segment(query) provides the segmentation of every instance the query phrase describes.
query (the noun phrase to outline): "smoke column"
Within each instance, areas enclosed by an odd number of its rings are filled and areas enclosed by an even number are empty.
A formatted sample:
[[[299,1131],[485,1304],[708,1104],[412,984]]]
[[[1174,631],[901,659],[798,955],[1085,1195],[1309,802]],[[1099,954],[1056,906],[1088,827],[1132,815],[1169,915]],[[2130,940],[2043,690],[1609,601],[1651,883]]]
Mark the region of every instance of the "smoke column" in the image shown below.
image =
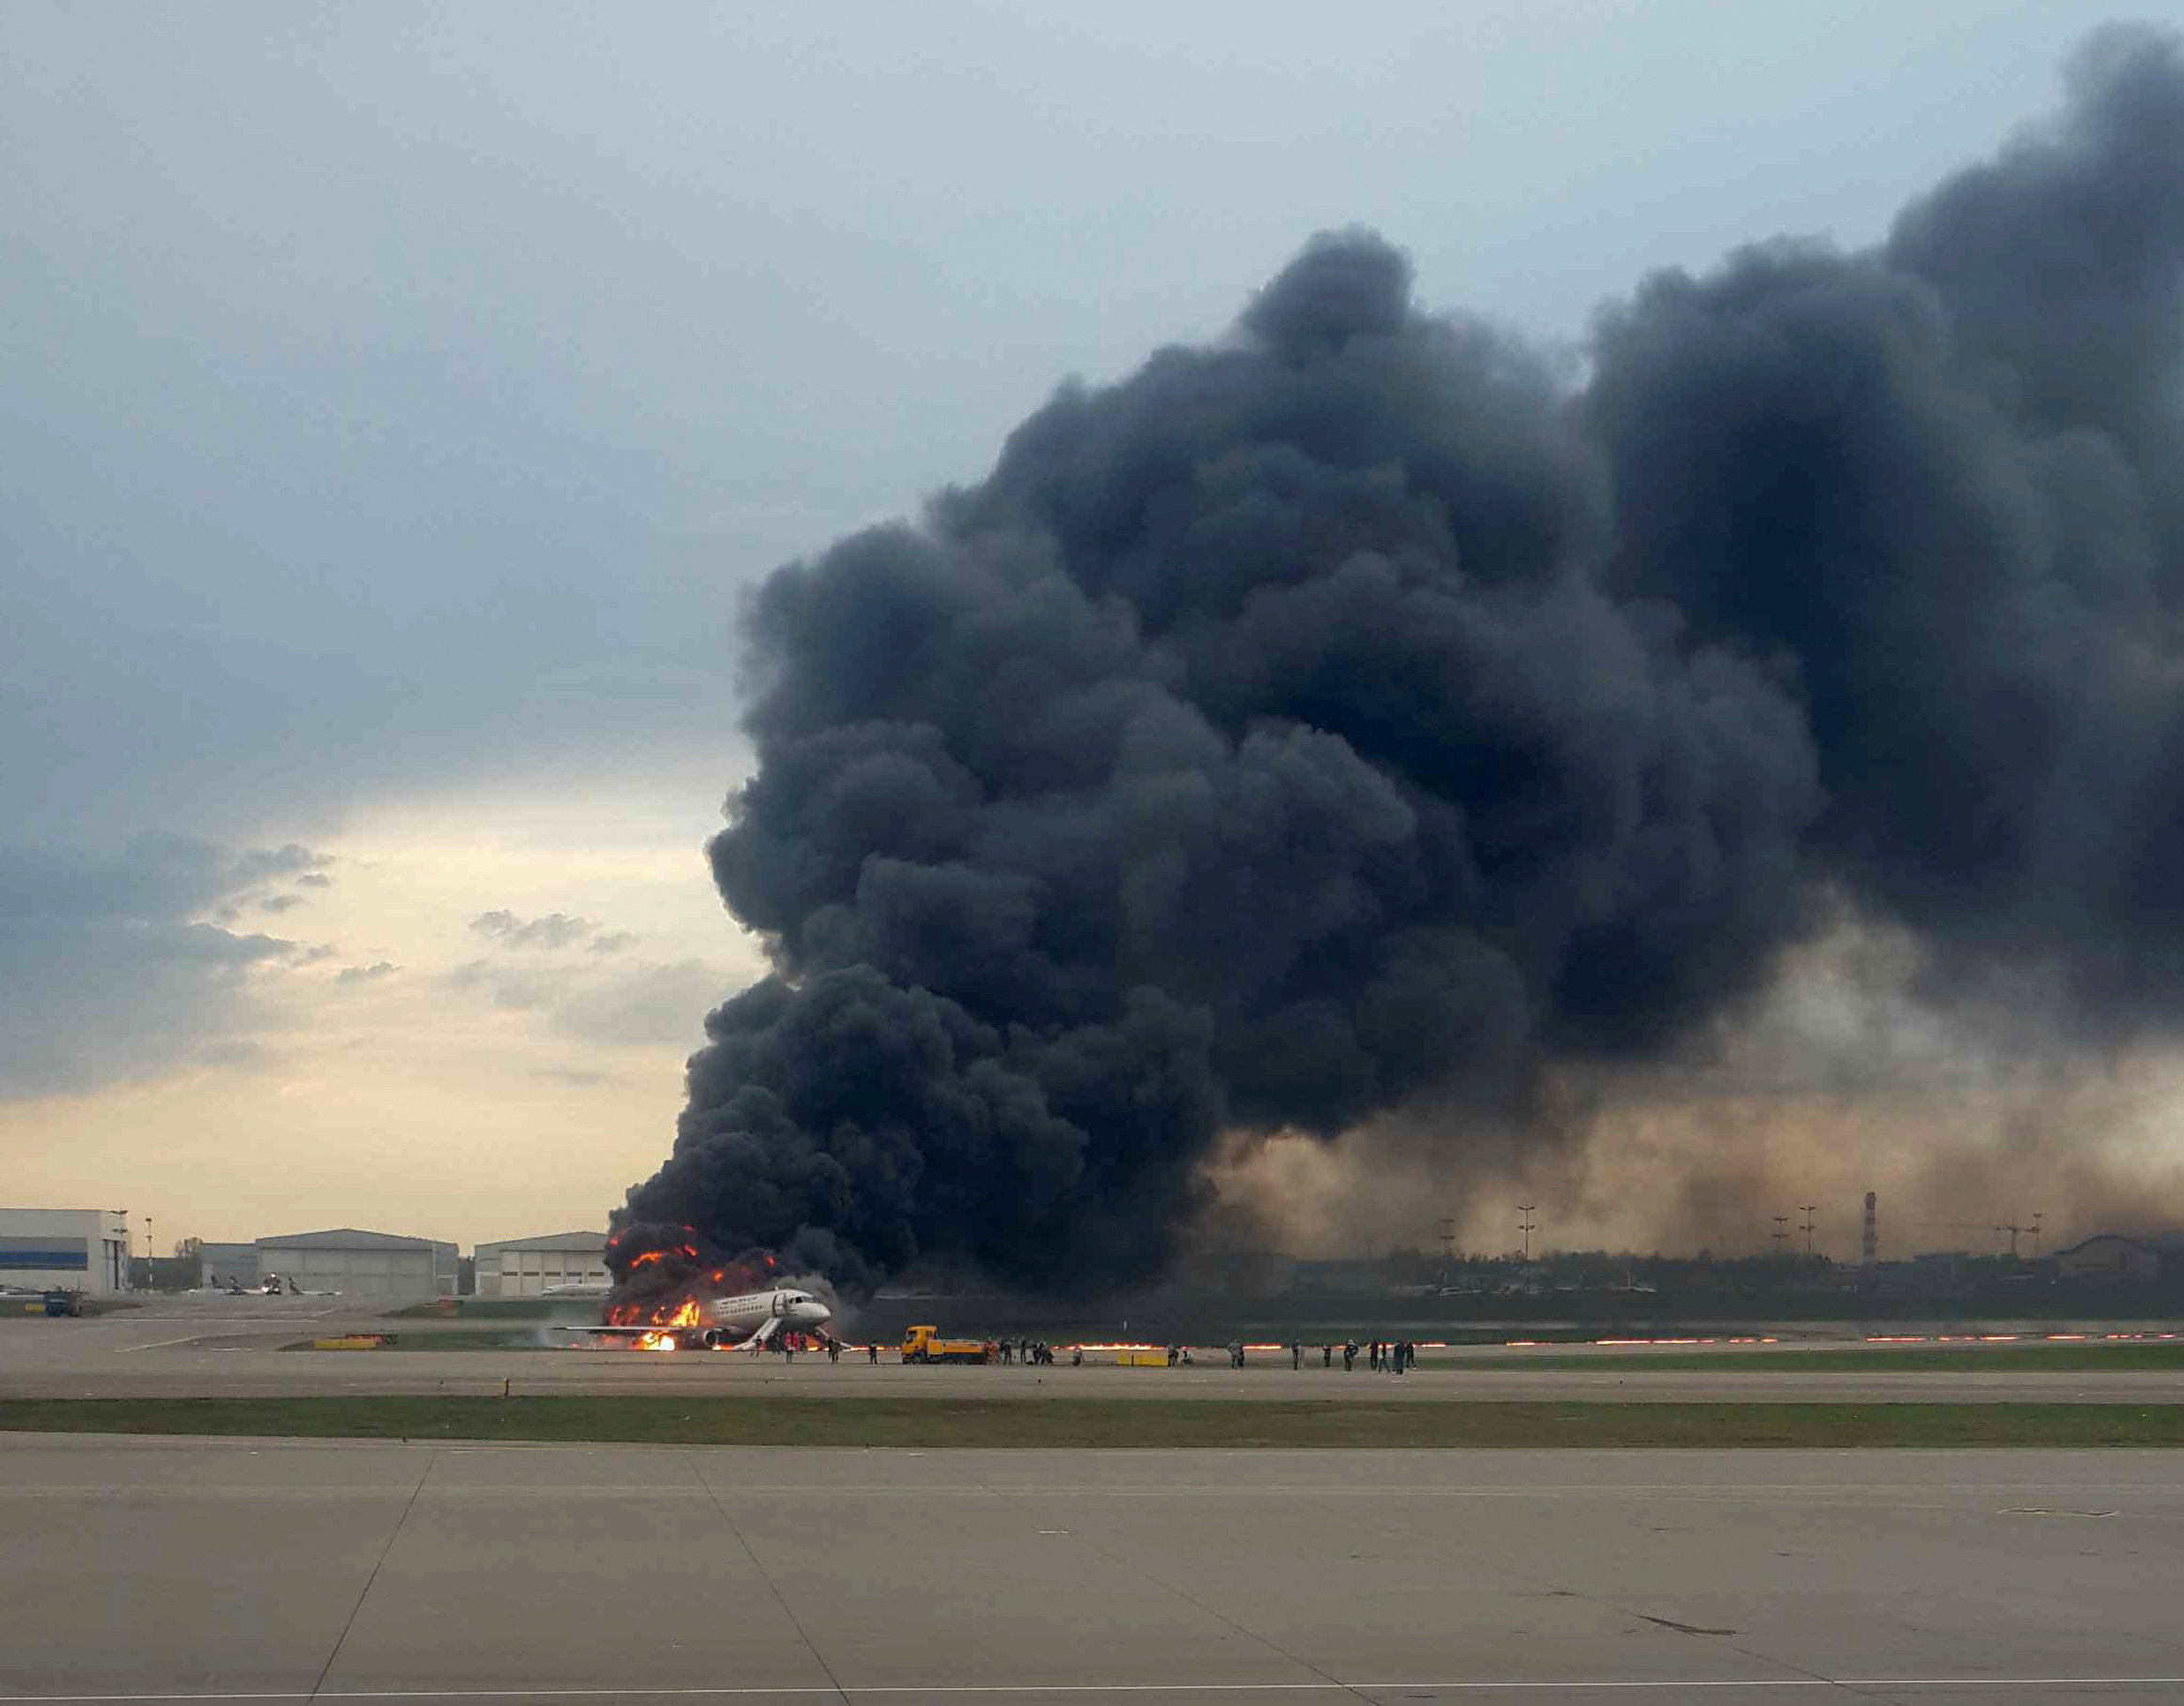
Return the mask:
[[[1918,940],[1937,995],[2049,987],[2090,1035],[2135,1035],[2176,1019],[2184,933],[2184,61],[2168,35],[2107,31],[2073,61],[2063,118],[1907,208],[1874,251],[1780,241],[1740,252],[1708,276],[1660,275],[1601,315],[1582,391],[1510,335],[1415,306],[1402,255],[1361,230],[1320,237],[1258,293],[1218,346],[1165,349],[1113,387],[1067,387],[1013,433],[986,480],[770,576],[747,612],[755,767],[708,852],[726,906],[765,939],[775,972],[710,1014],[672,1157],[619,1218],[699,1227],[710,1247],[764,1246],[854,1287],[926,1256],[1046,1287],[1149,1274],[1207,1204],[1206,1159],[1237,1133],[1335,1134],[1428,1100],[1521,1133],[1543,1070],[1650,1061],[1768,987],[1786,955],[1847,908]]]

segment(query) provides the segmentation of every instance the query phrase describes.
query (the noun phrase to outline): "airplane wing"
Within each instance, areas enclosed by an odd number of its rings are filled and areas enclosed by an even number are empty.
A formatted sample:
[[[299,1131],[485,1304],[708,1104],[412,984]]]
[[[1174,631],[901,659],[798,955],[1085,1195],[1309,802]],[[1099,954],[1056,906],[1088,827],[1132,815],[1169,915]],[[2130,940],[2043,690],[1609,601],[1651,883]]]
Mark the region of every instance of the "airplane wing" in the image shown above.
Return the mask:
[[[648,1325],[611,1325],[608,1324],[568,1325],[552,1325],[552,1331],[591,1335],[614,1336],[642,1336],[673,1332],[675,1330]]]

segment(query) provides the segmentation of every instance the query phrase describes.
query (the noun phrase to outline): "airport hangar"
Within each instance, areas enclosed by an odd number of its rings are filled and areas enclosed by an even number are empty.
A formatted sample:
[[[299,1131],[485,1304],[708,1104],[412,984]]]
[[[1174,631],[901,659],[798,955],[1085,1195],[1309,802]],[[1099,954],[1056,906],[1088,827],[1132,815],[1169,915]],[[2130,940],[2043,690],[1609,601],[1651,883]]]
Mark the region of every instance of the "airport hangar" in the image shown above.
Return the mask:
[[[349,1228],[326,1230],[255,1240],[259,1276],[276,1273],[308,1292],[333,1292],[363,1301],[420,1302],[458,1295],[459,1257],[455,1243]]]
[[[130,1290],[131,1229],[125,1209],[0,1208],[0,1286],[37,1290],[63,1288],[98,1296],[117,1295]]]
[[[543,1296],[549,1288],[573,1286],[604,1287],[612,1282],[605,1262],[606,1232],[578,1231],[479,1243],[473,1249],[475,1293],[482,1298]]]

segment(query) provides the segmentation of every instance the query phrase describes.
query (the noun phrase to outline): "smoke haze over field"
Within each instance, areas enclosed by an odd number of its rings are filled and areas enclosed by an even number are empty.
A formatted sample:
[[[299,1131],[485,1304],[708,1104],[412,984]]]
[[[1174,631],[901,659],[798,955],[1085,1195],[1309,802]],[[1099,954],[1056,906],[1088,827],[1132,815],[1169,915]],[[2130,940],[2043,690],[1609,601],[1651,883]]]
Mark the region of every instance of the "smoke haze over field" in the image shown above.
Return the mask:
[[[1746,1174],[1777,1166],[1784,1132],[1691,1106],[1685,1066],[1733,1035],[1738,1073],[1809,1030],[1778,1023],[1787,978],[1845,931],[1900,940],[1910,970],[1891,997],[1942,1017],[1943,1050],[1984,1048],[2027,1013],[2066,1027],[2065,1052],[2156,1046],[2171,1030],[2184,932],[2184,655],[2174,625],[2184,576],[2184,62],[2172,37],[2120,29],[2094,37],[2072,66],[2065,117],[1912,205],[1873,252],[1777,241],[1699,276],[1660,275],[1602,314],[1578,390],[1551,357],[1484,324],[1418,309],[1401,253],[1363,230],[1316,238],[1211,348],[1168,348],[1113,387],[1067,387],[1012,434],[989,477],[769,577],[746,619],[755,768],[709,852],[723,900],[766,940],[776,972],[711,1014],[672,1158],[623,1212],[861,1285],[925,1257],[1052,1287],[1147,1275],[1264,1138],[1398,1153],[1416,1171],[1522,1173],[1527,1156],[1636,1149]],[[1870,1121],[1895,1106],[1850,1055],[1836,1105]]]

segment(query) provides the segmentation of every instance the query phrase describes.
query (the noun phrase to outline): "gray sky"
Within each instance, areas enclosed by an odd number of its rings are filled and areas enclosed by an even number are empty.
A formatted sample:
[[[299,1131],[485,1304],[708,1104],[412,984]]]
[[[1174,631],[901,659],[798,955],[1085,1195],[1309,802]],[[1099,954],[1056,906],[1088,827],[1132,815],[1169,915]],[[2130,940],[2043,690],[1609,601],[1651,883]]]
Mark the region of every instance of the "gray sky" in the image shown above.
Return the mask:
[[[1211,337],[1315,229],[1369,223],[1415,254],[1421,295],[1564,340],[1646,272],[1785,230],[1870,242],[1906,197],[2052,108],[2059,62],[2096,17],[2067,4],[1499,4],[1321,7],[548,8],[72,7],[18,3],[0,39],[0,1168],[36,1200],[103,1200],[116,1177],[177,1230],[228,1237],[342,1220],[475,1240],[593,1220],[663,1152],[697,1021],[753,964],[696,852],[739,767],[727,620],[737,587],[779,561],[986,468],[1005,431],[1066,375],[1116,376],[1162,341]]]

